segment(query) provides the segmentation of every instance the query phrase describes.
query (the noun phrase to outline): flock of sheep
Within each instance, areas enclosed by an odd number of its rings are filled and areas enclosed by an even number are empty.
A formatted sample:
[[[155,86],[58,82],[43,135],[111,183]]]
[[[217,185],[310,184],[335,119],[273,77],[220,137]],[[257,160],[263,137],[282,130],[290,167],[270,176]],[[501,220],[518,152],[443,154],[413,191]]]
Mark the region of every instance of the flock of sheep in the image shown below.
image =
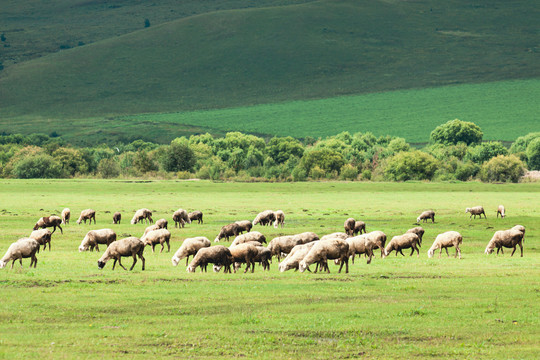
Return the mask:
[[[177,266],[182,259],[186,258],[187,272],[194,272],[198,266],[205,272],[209,263],[213,264],[213,271],[235,272],[245,263],[245,272],[252,271],[257,263],[268,271],[273,257],[278,258],[280,272],[294,269],[303,272],[309,269],[310,265],[316,264],[315,273],[319,270],[329,272],[328,260],[333,260],[340,265],[339,273],[345,265],[345,272],[349,271],[349,258],[353,263],[356,255],[364,255],[370,265],[375,249],[380,248],[382,258],[394,251],[403,255],[402,249],[411,249],[411,257],[416,250],[418,256],[425,229],[419,226],[408,230],[405,234],[395,236],[386,245],[387,235],[381,231],[366,232],[366,224],[353,218],[346,219],[343,232],[332,233],[321,237],[312,232],[277,237],[267,243],[266,238],[261,232],[251,230],[254,225],[284,227],[285,215],[283,211],[266,210],[258,214],[253,221],[243,220],[223,226],[214,241],[234,239],[229,247],[221,245],[211,246],[210,240],[205,237],[186,238],[172,258],[172,266]],[[145,221],[151,225],[146,228],[141,238],[129,237],[119,240],[113,229],[90,230],[79,245],[79,251],[99,251],[99,245],[108,246],[98,262],[98,266],[101,270],[109,260],[113,259],[113,270],[117,263],[126,270],[121,261],[121,257],[133,257],[133,263],[130,270],[134,268],[138,257],[142,262],[142,270],[145,269],[144,249],[147,245],[151,247],[153,252],[156,245],[161,245],[160,253],[166,245],[169,252],[171,233],[167,230],[168,222],[163,218],[154,223],[151,210],[144,208],[136,211],[130,223],[135,224]],[[0,262],[0,268],[5,267],[12,260],[11,269],[17,259],[22,266],[22,258],[31,258],[30,267],[38,265],[36,254],[42,246],[51,248],[51,238],[57,227],[63,232],[61,225],[70,224],[70,209],[64,209],[61,217],[55,215],[40,218],[29,237],[22,238],[12,244]],[[523,256],[524,227],[519,224],[510,229],[495,232],[485,250],[485,254],[490,254],[497,248],[497,255],[504,247],[513,248],[512,257],[519,244]],[[428,252],[428,257],[432,257],[437,249],[440,257],[444,248],[449,257],[448,248],[455,247],[457,257],[461,258],[461,251],[459,247],[463,240],[462,235],[455,231],[449,231],[438,235]],[[189,212],[179,208],[172,217],[176,227],[182,227],[195,221],[203,224],[203,214],[199,211]],[[82,210],[77,224],[95,221],[96,213],[93,209]],[[422,212],[417,219],[417,223],[428,220],[435,221],[435,213],[431,210]],[[485,210],[480,206],[465,209],[473,217],[485,215]],[[113,224],[121,223],[121,214],[117,212],[113,216]],[[498,207],[497,216],[505,217],[504,206]]]

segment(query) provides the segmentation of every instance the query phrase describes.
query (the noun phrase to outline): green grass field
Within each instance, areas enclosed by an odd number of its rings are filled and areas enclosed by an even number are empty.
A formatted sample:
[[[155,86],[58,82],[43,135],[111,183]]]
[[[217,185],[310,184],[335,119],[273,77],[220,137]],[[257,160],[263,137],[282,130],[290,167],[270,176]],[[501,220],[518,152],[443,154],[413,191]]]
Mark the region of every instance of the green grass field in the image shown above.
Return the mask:
[[[40,251],[37,269],[28,269],[29,259],[24,260],[24,268],[0,269],[0,287],[3,295],[0,304],[0,358],[87,358],[102,357],[231,358],[420,358],[535,359],[539,353],[540,255],[538,239],[540,233],[539,184],[413,183],[214,183],[198,181],[155,181],[151,182],[83,180],[27,181],[1,180],[0,256],[15,239],[28,234],[37,218],[70,207],[73,219],[62,234],[53,234],[52,251]],[[331,274],[278,272],[276,260],[266,274],[257,267],[254,274],[186,273],[184,262],[174,269],[169,261],[183,239],[197,234],[213,239],[221,226],[235,220],[255,218],[256,213],[267,208],[284,210],[287,219],[285,229],[255,227],[269,238],[310,230],[320,235],[341,230],[344,219],[350,216],[366,221],[368,230],[383,230],[390,237],[411,228],[420,211],[431,208],[437,212],[436,224],[424,224],[426,231],[420,257],[375,257],[371,265],[357,259],[349,274],[337,274],[337,267],[331,264]],[[145,252],[147,271],[140,271],[140,262],[132,272],[112,268],[110,263],[100,272],[96,263],[101,254],[76,251],[88,229],[111,227],[121,236],[142,234],[145,226],[128,224],[134,211],[143,206],[153,210],[155,219],[163,217],[171,221],[172,212],[180,207],[190,210],[199,209],[205,214],[205,225],[192,224],[183,229],[171,229],[173,236],[171,254]],[[485,256],[482,252],[495,230],[508,228],[518,223],[526,226],[525,256]],[[461,260],[448,257],[428,259],[426,253],[438,232],[459,230],[464,238]],[[97,226],[75,224],[79,211],[89,207],[97,211]],[[487,220],[469,220],[464,207],[481,204],[487,209]],[[508,214],[504,220],[494,218],[498,204],[505,204]],[[112,226],[112,212],[123,212],[123,224]]]

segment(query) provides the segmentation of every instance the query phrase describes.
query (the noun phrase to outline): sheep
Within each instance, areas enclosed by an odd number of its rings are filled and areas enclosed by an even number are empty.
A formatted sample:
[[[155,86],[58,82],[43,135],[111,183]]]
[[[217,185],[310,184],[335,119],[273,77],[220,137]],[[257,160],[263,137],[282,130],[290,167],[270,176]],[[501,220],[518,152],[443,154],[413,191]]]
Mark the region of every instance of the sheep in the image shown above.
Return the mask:
[[[164,244],[166,243],[168,248],[167,252],[170,252],[170,241],[171,233],[166,229],[160,229],[149,232],[140,239],[147,245],[151,245],[153,253],[156,244],[161,244],[161,248],[160,253],[164,250]]]
[[[266,243],[266,237],[261,233],[257,231],[252,232],[241,235],[238,235],[233,241],[231,245],[232,246],[233,246],[251,241],[255,241],[261,243]]]
[[[328,274],[330,271],[327,265],[327,260],[338,259],[340,260],[341,264],[338,272],[341,272],[344,264],[346,265],[346,274],[349,270],[348,261],[349,246],[347,242],[338,238],[318,241],[310,250],[299,264],[299,271],[303,272],[312,264],[316,262],[320,263],[322,267],[326,268]]]
[[[257,215],[255,219],[253,220],[252,225],[254,226],[260,223],[262,226],[271,225],[271,223],[275,221],[275,213],[271,210],[265,210]]]
[[[361,221],[355,221],[355,223],[353,231],[353,235],[355,236],[359,234],[362,234],[362,230],[364,234],[368,232],[366,230],[366,226],[365,222]]]
[[[62,224],[69,224],[70,216],[71,215],[70,210],[69,208],[64,208],[66,209],[63,209],[61,214],[62,220]]]
[[[110,244],[102,256],[98,261],[98,268],[103,269],[109,259],[114,259],[113,267],[113,271],[117,262],[124,270],[128,270],[121,264],[121,257],[133,257],[133,264],[129,270],[131,271],[134,267],[137,261],[137,255],[142,261],[142,270],[145,271],[145,259],[143,255],[145,246],[144,242],[135,237],[129,237],[114,242]]]
[[[455,258],[459,255],[460,260],[461,258],[461,251],[458,245],[462,244],[462,236],[459,232],[453,231],[448,231],[437,236],[432,246],[428,251],[428,256],[429,258],[433,257],[435,249],[440,249],[439,256],[440,259],[443,247],[446,251],[448,257],[449,256],[448,247],[454,246],[456,250]]]
[[[320,240],[325,240],[329,239],[336,238],[336,237],[341,239],[344,240],[350,237],[347,233],[340,232],[336,232],[334,233],[328,234],[323,236]]]
[[[227,247],[220,245],[214,246],[201,248],[195,255],[187,268],[187,272],[191,273],[195,272],[198,265],[202,269],[200,270],[206,272],[208,263],[212,263],[216,265],[225,267],[225,272],[231,272],[230,266],[233,262],[233,258],[231,252]]]
[[[282,254],[288,254],[296,245],[303,244],[315,241],[319,239],[316,233],[310,232],[304,232],[304,233],[293,235],[277,237],[275,238],[269,243],[268,248],[271,252],[273,256],[277,256],[279,262]]]
[[[389,255],[392,250],[396,250],[396,257],[398,252],[404,255],[401,249],[412,248],[410,256],[412,256],[416,249],[419,257],[419,252],[418,248],[419,242],[419,238],[417,234],[411,233],[405,233],[405,234],[393,237],[389,244],[385,247],[385,257]]]
[[[160,219],[156,221],[155,224],[156,225],[161,229],[167,229],[168,225],[168,221],[165,219]]]
[[[246,232],[250,232],[253,226],[251,221],[247,220],[240,220],[242,221],[237,221],[234,223],[238,224],[239,228],[239,233]]]
[[[93,219],[95,225],[96,221],[95,217],[96,213],[95,210],[91,209],[87,209],[82,211],[81,212],[79,219],[77,220],[77,224],[81,224],[81,223],[83,220],[86,225],[86,220],[89,220],[90,225],[91,224]]]
[[[149,226],[145,228],[145,230],[141,238],[145,236],[150,232],[155,231],[161,229],[161,227],[156,223],[154,224]]]
[[[385,244],[386,244],[387,237],[385,233],[381,231],[372,231],[374,232],[367,233],[367,239],[373,244],[372,248],[378,247],[381,251],[381,257],[383,257],[384,253]]]
[[[115,212],[113,216],[113,224],[120,224],[121,222],[121,213],[119,212]]]
[[[466,213],[470,213],[470,220],[474,214],[474,218],[476,218],[477,215],[479,215],[481,219],[482,214],[485,216],[483,217],[487,219],[484,209],[482,206],[475,206],[477,207],[470,208],[466,208],[465,214]]]
[[[188,219],[189,217],[190,222],[197,220],[198,224],[203,224],[203,213],[200,211],[193,211],[188,214]]]
[[[346,234],[352,237],[355,226],[355,222],[356,222],[354,218],[348,218],[344,223],[344,229]]]
[[[60,217],[53,215],[49,216],[40,218],[33,228],[33,230],[37,230],[40,228],[54,227],[52,233],[54,233],[57,226],[60,230],[63,235],[63,231],[61,226],[60,225],[62,221]]]
[[[256,246],[249,243],[244,243],[234,246],[228,247],[233,258],[235,264],[233,268],[235,273],[238,267],[240,266],[236,266],[236,264],[242,263],[246,263],[246,268],[244,272],[245,274],[251,268],[251,272],[254,272],[254,264],[259,253]]]
[[[30,268],[33,264],[35,269],[37,265],[37,258],[35,254],[39,252],[40,244],[35,239],[29,238],[21,238],[15,242],[10,245],[5,255],[0,261],[0,268],[4,268],[10,260],[12,263],[10,269],[12,269],[15,261],[19,260],[22,269],[22,259],[30,257],[31,259]]]
[[[419,227],[412,228],[406,231],[408,232],[405,233],[415,233],[419,238],[419,245],[421,246],[423,238],[425,231],[422,227],[418,226]]]
[[[283,211],[281,210],[277,210],[279,211],[274,212],[275,221],[274,222],[274,228],[278,228],[278,224],[279,225],[283,228],[284,226],[285,216]]]
[[[191,224],[191,221],[186,210],[182,209],[179,209],[173,213],[173,217],[172,217],[175,223],[175,229],[176,227],[180,228],[180,225],[183,229],[185,224],[186,223]]]
[[[345,240],[348,243],[349,247],[348,257],[352,257],[352,262],[354,265],[354,258],[356,254],[366,254],[368,257],[367,264],[370,264],[373,256],[373,248],[376,246],[375,243],[371,242],[367,234],[362,234],[357,236],[349,238]]]
[[[51,239],[52,233],[47,229],[40,229],[32,232],[29,237],[35,239],[41,245],[43,245],[43,250],[45,250],[48,242],[49,246],[49,252],[51,249]]]
[[[262,246],[260,243],[256,242],[249,242],[249,244],[253,244],[257,249],[258,253],[254,261],[259,263],[263,267],[263,271],[270,270],[270,264],[272,256],[271,251],[267,248]],[[259,244],[258,246],[256,245]]]
[[[83,239],[79,247],[79,252],[87,251],[89,248],[91,252],[95,248],[99,253],[99,244],[107,244],[107,248],[112,242],[116,241],[117,237],[116,233],[111,229],[101,229],[99,230],[93,230],[89,231]]]
[[[500,214],[501,218],[504,218],[505,216],[505,209],[503,205],[499,205],[498,207],[497,214],[497,218],[498,218]]]
[[[146,223],[150,222],[151,225],[153,222],[152,216],[152,212],[149,209],[143,208],[136,211],[130,223],[133,225],[143,221],[144,220],[146,220]]]
[[[186,238],[183,242],[181,246],[177,251],[172,258],[172,262],[173,266],[177,266],[181,259],[186,258],[186,266],[188,266],[188,262],[189,256],[195,256],[198,251],[202,248],[211,246],[211,242],[205,237],[200,236],[202,237]]]
[[[239,231],[239,227],[237,223],[232,223],[222,227],[219,233],[215,239],[214,241],[217,242],[224,238],[228,241],[230,236],[238,236]]]
[[[421,220],[423,220],[423,222],[427,222],[428,219],[431,219],[433,224],[434,223],[435,213],[433,210],[428,210],[423,212],[418,216],[418,217],[416,221],[418,223],[420,223]]]
[[[515,225],[512,229],[521,231],[525,236],[525,227],[521,225]]]
[[[300,244],[293,247],[293,248],[287,256],[279,265],[279,271],[284,272],[293,269],[298,270],[300,261],[302,261],[305,256],[318,241],[315,241],[304,244]]]
[[[513,228],[508,230],[502,230],[495,232],[495,233],[485,249],[485,254],[491,254],[496,247],[497,249],[497,255],[503,247],[514,248],[511,255],[512,257],[516,249],[516,245],[519,245],[521,250],[521,257],[523,257],[523,250],[524,232]]]

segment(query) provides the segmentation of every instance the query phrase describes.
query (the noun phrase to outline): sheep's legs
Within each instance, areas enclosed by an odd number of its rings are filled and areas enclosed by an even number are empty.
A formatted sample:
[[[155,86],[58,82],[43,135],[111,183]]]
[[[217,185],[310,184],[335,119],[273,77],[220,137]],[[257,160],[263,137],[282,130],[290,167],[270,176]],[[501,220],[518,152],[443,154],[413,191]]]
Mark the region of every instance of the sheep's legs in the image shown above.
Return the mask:
[[[97,252],[99,252],[99,248],[97,242],[95,247]]]
[[[403,257],[404,255],[402,251],[402,249],[399,249],[399,252]],[[396,252],[396,257],[397,255],[397,250]],[[412,254],[411,255],[412,257]]]
[[[520,246],[521,252],[521,257],[523,257],[523,245],[520,243],[517,244]]]
[[[127,270],[121,263],[121,259],[119,256],[118,260],[118,264],[125,270]]]
[[[456,246],[456,253],[455,257],[457,257],[459,254],[459,259],[461,259],[461,251],[459,247],[460,246]]]
[[[133,260],[134,260],[132,265],[130,269],[129,269],[131,272],[134,267],[137,261],[137,256],[135,253],[133,256]]]
[[[447,254],[448,258],[449,256],[448,248],[445,248],[445,250]]]
[[[117,259],[114,259],[112,271],[113,270],[115,269],[116,262],[117,264]]]
[[[513,250],[511,254],[511,258],[513,256],[516,250],[516,245],[515,247],[514,245]]]

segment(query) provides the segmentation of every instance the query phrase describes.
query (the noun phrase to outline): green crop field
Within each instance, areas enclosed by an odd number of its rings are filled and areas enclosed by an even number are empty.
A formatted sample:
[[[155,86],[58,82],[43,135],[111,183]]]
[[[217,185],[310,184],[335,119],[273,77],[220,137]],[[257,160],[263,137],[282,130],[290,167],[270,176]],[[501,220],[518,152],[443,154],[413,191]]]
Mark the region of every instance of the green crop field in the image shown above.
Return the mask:
[[[52,250],[39,252],[37,268],[28,269],[29,259],[24,259],[24,268],[0,269],[0,358],[149,358],[304,358],[308,359],[379,358],[417,358],[536,359],[539,351],[540,323],[540,251],[537,240],[540,235],[539,184],[423,183],[351,183],[337,182],[305,183],[215,183],[199,181],[130,181],[74,180],[31,181],[1,180],[0,185],[0,257],[15,239],[29,234],[37,218],[70,207],[73,221],[64,227],[64,234],[53,233]],[[287,214],[284,229],[256,226],[268,238],[311,230],[321,235],[342,230],[343,222],[349,215],[366,222],[368,231],[381,230],[391,237],[412,228],[417,215],[426,208],[436,210],[436,222],[423,224],[426,230],[420,256],[375,257],[370,266],[358,257],[349,274],[338,274],[336,265],[330,265],[331,274],[287,272],[278,273],[276,259],[267,273],[257,267],[254,274],[187,273],[184,262],[173,268],[170,259],[184,238],[201,235],[213,240],[222,225],[241,219],[253,219],[260,210],[280,208]],[[173,239],[171,253],[153,253],[146,248],[146,270],[141,272],[140,261],[131,273],[107,264],[103,270],[97,269],[98,252],[79,253],[77,248],[88,229],[111,227],[121,236],[141,235],[145,226],[128,224],[133,212],[142,206],[153,210],[154,219],[167,218]],[[524,257],[485,255],[484,248],[495,230],[508,228],[519,223],[526,227]],[[462,260],[444,257],[428,259],[426,253],[437,233],[455,229],[463,234]],[[171,228],[171,213],[179,208],[204,211],[204,225],[191,224],[182,229]],[[97,211],[97,225],[76,225],[79,211],[90,207]],[[487,220],[469,220],[464,207],[483,205],[487,212]],[[494,216],[498,204],[507,206],[507,218],[500,220]],[[112,212],[123,213],[122,225],[112,225]]]

